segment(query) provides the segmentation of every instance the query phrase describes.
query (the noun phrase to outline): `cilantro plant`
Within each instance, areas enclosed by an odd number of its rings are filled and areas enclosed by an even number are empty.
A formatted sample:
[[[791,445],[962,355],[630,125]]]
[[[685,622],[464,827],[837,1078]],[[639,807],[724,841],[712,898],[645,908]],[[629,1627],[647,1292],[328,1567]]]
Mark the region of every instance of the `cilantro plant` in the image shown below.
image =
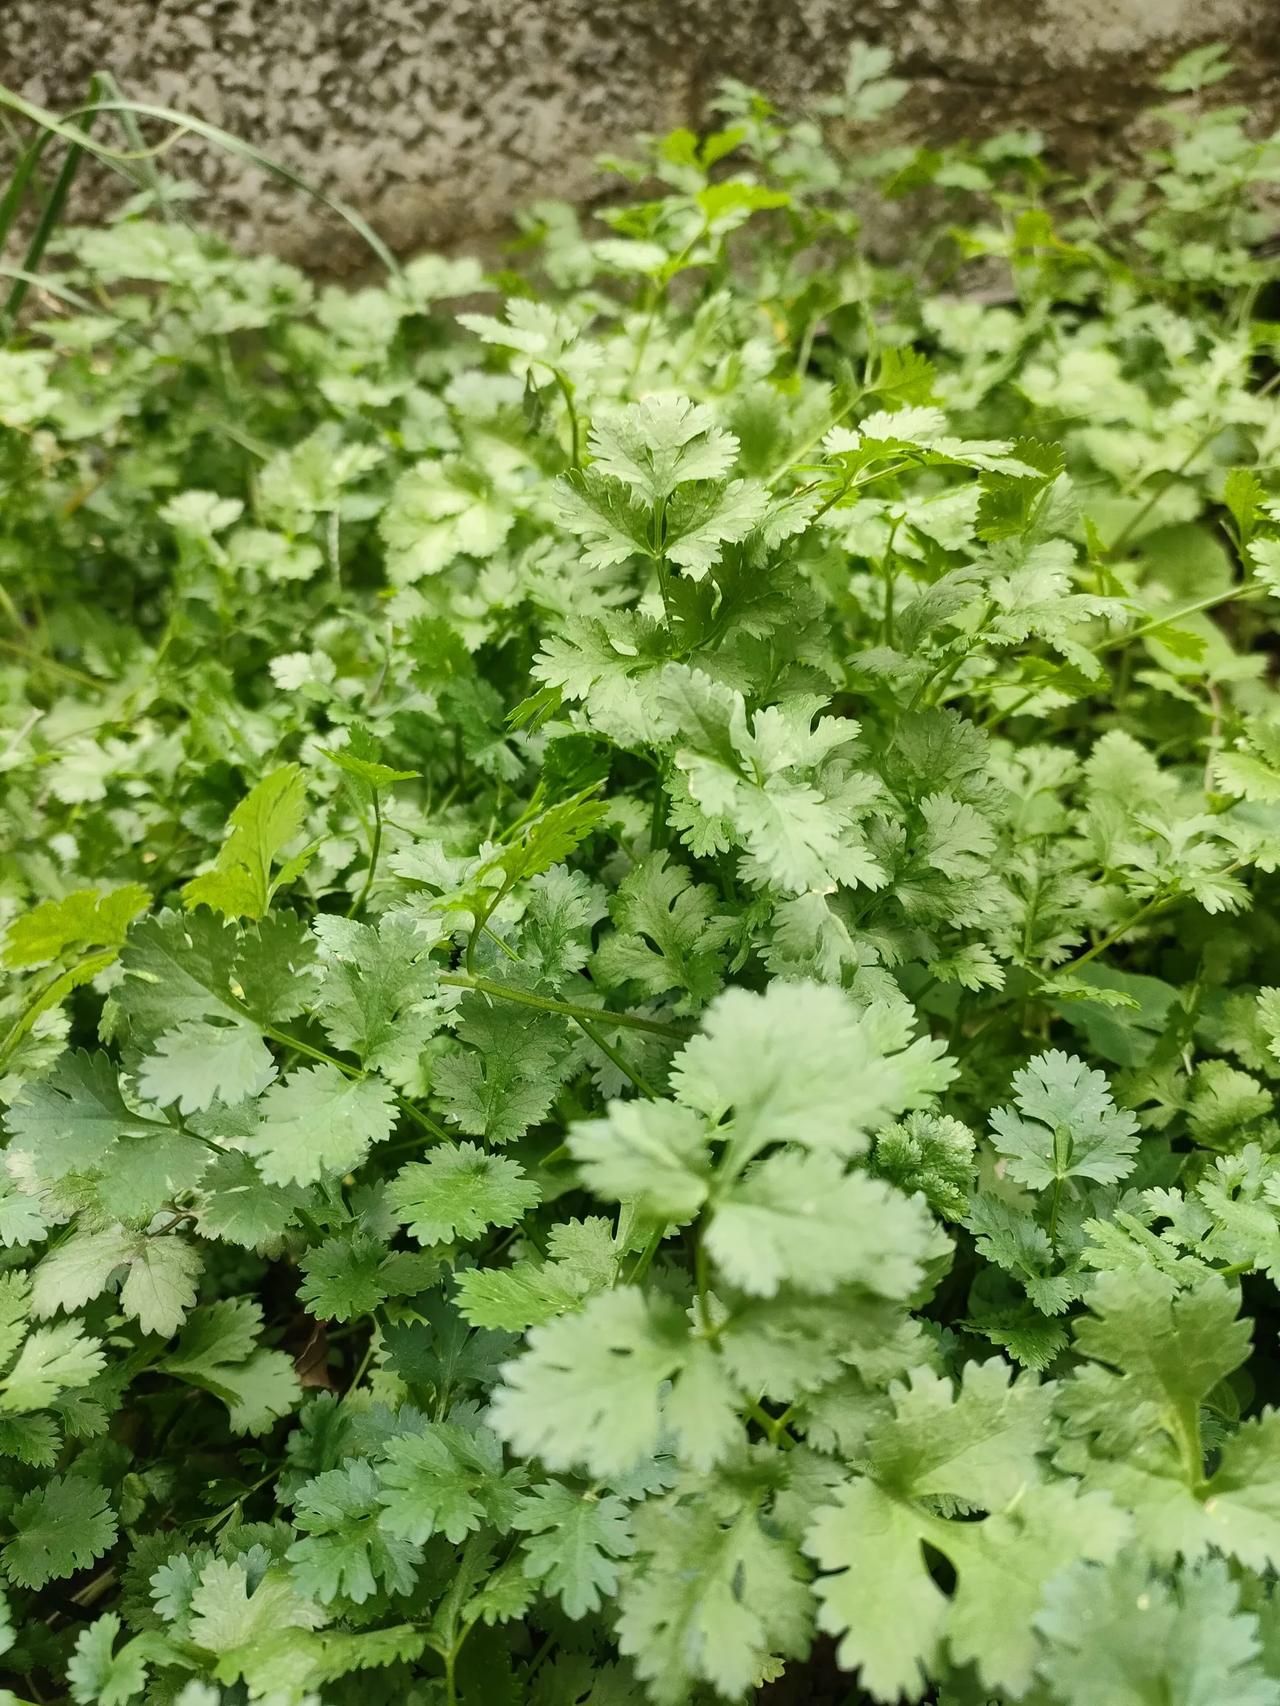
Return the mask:
[[[220,242],[136,131],[139,110],[98,86],[99,131],[55,123],[58,143],[124,158],[138,192],[104,225],[67,227],[59,176],[8,301],[0,360],[1,957],[0,1650],[16,1706],[314,1706],[654,1706],[828,1700],[961,1706],[1279,1706],[1280,1150],[1280,702],[1273,681],[1280,594],[1279,335],[1267,208],[1280,151],[1213,91],[1231,68],[1208,52],[1172,68],[1141,170],[1065,177],[1028,132],[940,150],[877,135],[905,87],[864,47],[836,95],[796,122],[733,83],[707,136],[678,131],[607,167],[615,192],[590,220],[559,203],[531,207],[501,271],[429,253],[346,290]],[[0,211],[5,230],[44,162],[37,136]]]

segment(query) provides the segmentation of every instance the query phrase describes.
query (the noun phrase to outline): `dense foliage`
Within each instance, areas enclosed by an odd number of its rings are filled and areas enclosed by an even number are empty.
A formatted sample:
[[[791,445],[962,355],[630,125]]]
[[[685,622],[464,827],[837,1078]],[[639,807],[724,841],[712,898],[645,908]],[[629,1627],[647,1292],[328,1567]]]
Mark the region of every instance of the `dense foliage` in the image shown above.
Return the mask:
[[[19,1701],[594,1706],[758,1700],[1209,1706],[1280,1703],[1280,1368],[1279,987],[1280,705],[1271,676],[1280,596],[1279,406],[1261,191],[1280,174],[1280,151],[1199,90],[1228,69],[1211,53],[1175,67],[1140,171],[1068,180],[1027,133],[945,152],[874,142],[870,126],[903,94],[878,52],[860,51],[840,95],[796,124],[738,85],[721,91],[722,130],[655,140],[589,226],[561,204],[533,208],[505,273],[429,254],[362,289],[317,288],[280,260],[242,257],[193,225],[184,189],[156,175],[109,225],[57,232],[0,359],[3,1071],[7,1140],[0,1180],[0,1640]],[[877,259],[905,224],[909,261]]]

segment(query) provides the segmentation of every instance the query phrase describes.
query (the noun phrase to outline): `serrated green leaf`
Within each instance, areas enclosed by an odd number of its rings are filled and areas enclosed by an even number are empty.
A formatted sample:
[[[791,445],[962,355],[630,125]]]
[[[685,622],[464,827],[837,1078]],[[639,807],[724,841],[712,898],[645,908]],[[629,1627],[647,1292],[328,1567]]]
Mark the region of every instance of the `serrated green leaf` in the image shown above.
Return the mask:
[[[292,764],[279,767],[258,783],[231,813],[228,834],[212,871],[192,879],[183,889],[184,906],[192,909],[203,903],[231,918],[259,919],[266,913],[276,888],[287,879],[285,870],[272,875],[284,849],[299,834],[305,814],[306,782],[300,766]]]
[[[489,1226],[511,1226],[538,1200],[538,1190],[514,1161],[484,1153],[477,1145],[461,1143],[449,1148],[438,1148],[424,1163],[410,1163],[397,1174],[389,1189],[389,1200],[414,1238],[424,1245],[476,1237]]]
[[[87,1479],[70,1473],[50,1479],[45,1485],[24,1495],[13,1508],[10,1520],[12,1535],[0,1553],[0,1561],[11,1584],[36,1590],[52,1580],[62,1580],[91,1564],[108,1549],[116,1538],[117,1524],[104,1489]]]
[[[270,1086],[258,1105],[259,1121],[243,1140],[243,1148],[256,1159],[264,1179],[270,1184],[309,1183],[332,1173],[345,1173],[362,1160],[371,1147],[387,1139],[395,1120],[390,1089],[373,1078],[347,1078],[332,1064],[302,1067]]]
[[[557,1597],[567,1616],[578,1619],[599,1609],[604,1595],[612,1595],[618,1583],[619,1561],[630,1556],[635,1549],[626,1507],[618,1497],[577,1491],[559,1482],[542,1484],[520,1500],[512,1525],[531,1536],[524,1544],[522,1570],[546,1592]]]

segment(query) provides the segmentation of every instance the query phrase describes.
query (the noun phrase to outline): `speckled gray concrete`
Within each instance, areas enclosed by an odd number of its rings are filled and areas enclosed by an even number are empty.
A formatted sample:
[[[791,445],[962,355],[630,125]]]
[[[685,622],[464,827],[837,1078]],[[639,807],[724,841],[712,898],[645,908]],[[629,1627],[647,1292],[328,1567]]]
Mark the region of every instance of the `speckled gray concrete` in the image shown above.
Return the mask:
[[[1271,116],[1280,110],[1280,0],[380,0],[0,0],[0,80],[32,99],[65,111],[81,99],[93,69],[107,66],[133,97],[187,109],[246,137],[358,206],[398,250],[456,240],[500,226],[512,207],[536,195],[582,196],[592,188],[591,156],[642,131],[697,121],[719,77],[740,76],[789,104],[838,81],[846,45],[858,35],[892,46],[906,75],[918,80],[913,112],[936,132],[979,134],[1013,123],[1036,123],[1075,158],[1107,148],[1151,90],[1150,75],[1186,47],[1221,38],[1231,44],[1243,69],[1231,92]],[[213,192],[212,220],[241,237],[340,271],[352,255],[345,237],[308,202],[212,147],[182,144],[181,168]],[[116,191],[99,179],[81,190],[78,212]]]

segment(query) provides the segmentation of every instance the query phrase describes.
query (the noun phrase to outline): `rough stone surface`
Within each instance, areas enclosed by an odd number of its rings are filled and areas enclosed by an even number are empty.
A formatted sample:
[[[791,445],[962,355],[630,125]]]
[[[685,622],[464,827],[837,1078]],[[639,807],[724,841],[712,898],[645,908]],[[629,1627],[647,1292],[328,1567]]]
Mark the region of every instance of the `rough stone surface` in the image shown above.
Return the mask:
[[[762,87],[785,108],[838,84],[846,47],[857,36],[887,44],[917,86],[906,116],[934,135],[981,134],[1018,122],[1044,128],[1056,149],[1077,160],[1112,148],[1152,89],[1153,74],[1190,45],[1227,40],[1241,69],[1229,92],[1271,119],[1280,111],[1280,0],[257,0],[255,0],[0,0],[0,81],[36,102],[66,112],[82,99],[93,70],[108,67],[131,97],[193,112],[245,138],[360,209],[397,250],[452,243],[500,228],[513,208],[537,196],[583,197],[593,189],[592,155],[625,145],[636,132],[698,122],[720,77],[734,76]],[[239,238],[339,270],[353,259],[351,240],[313,203],[208,144],[182,142],[171,161],[210,189],[212,220]],[[99,173],[81,187],[75,211],[83,215],[121,192]]]

